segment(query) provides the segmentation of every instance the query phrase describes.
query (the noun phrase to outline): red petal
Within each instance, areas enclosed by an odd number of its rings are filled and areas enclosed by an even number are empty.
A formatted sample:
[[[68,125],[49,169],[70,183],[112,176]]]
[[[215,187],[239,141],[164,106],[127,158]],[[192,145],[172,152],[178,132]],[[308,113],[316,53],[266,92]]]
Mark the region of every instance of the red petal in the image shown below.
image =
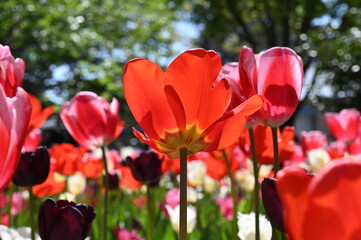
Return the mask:
[[[185,52],[178,56],[170,65],[166,72],[168,84],[173,86],[183,104],[186,117],[187,124],[191,124],[197,122],[200,129],[205,129],[208,127],[222,115],[229,105],[231,96],[231,90],[227,81],[223,80],[218,83],[213,89],[212,86],[215,82],[222,66],[221,60],[218,54],[212,51],[208,51],[201,49],[193,49]]]
[[[171,130],[177,128],[177,124],[174,117],[171,109],[167,103],[167,99],[164,91],[165,81],[165,74],[156,64],[144,59],[134,59],[127,63],[124,70],[123,82],[125,98],[134,117],[148,137],[153,138],[160,138],[157,136],[162,136],[165,129]]]

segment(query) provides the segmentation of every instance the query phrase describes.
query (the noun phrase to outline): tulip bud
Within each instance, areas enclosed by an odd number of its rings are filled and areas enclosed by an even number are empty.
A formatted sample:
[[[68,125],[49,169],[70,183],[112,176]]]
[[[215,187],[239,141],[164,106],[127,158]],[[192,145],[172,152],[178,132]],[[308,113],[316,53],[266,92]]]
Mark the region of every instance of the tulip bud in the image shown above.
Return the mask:
[[[243,214],[240,212],[238,212],[238,224],[239,230],[238,237],[243,240],[254,239],[255,239],[255,216],[253,211],[249,214]],[[271,240],[272,236],[272,226],[264,215],[260,214],[259,216],[260,232],[260,240]]]
[[[189,162],[187,167],[188,171],[187,178],[189,184],[195,187],[202,186],[204,183],[205,178],[207,169],[203,161],[199,160],[197,161],[193,161]]]
[[[50,155],[46,147],[38,147],[35,152],[25,152],[21,154],[20,160],[17,168],[14,174],[12,179],[14,183],[18,186],[24,187],[28,187],[38,185],[44,182],[48,176],[50,167]]]
[[[179,222],[180,206],[178,205],[174,208],[173,208],[168,205],[166,205],[165,208],[167,209],[173,229],[177,232],[179,232]],[[197,217],[197,213],[195,207],[188,205],[187,208],[187,233],[191,233],[194,229],[196,224]]]
[[[285,232],[284,228],[283,217],[283,206],[277,193],[275,184],[277,180],[278,179],[269,178],[265,178],[262,183],[261,185],[262,199],[265,210],[269,218],[269,219],[273,226],[280,230],[280,231]]]
[[[148,183],[152,185],[157,185],[160,179],[162,173],[161,170],[161,162],[162,162],[154,152],[149,152],[151,153],[142,152],[134,161],[131,157],[127,157],[126,162],[130,168],[133,175],[135,179],[139,181],[144,183]]]
[[[52,199],[47,199],[41,203],[38,219],[39,234],[42,240],[70,239],[73,240],[84,240],[90,230],[92,222],[95,217],[95,215],[93,207],[83,204],[75,204],[74,202],[70,202],[66,200],[59,200],[56,202]]]

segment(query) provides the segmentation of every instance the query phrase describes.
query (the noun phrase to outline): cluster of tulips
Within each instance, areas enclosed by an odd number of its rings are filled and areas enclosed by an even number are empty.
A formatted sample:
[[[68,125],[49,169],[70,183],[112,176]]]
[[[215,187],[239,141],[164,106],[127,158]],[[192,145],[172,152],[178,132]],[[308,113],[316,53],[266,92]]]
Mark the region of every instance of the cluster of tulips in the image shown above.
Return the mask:
[[[24,61],[11,55],[9,47],[0,45],[0,99],[2,108],[0,115],[0,239],[39,239],[48,240],[61,239],[80,240],[87,239],[147,240],[158,239],[215,239],[268,240],[272,239],[309,240],[315,239],[352,240],[361,239],[361,228],[359,223],[361,194],[358,188],[361,184],[361,113],[354,109],[345,109],[339,113],[325,113],[325,121],[334,139],[319,131],[302,131],[296,142],[294,126],[281,126],[292,116],[299,102],[303,81],[303,64],[301,58],[290,48],[275,47],[255,55],[249,47],[241,48],[239,62],[223,64],[217,52],[200,49],[188,50],[174,59],[165,72],[154,63],[144,59],[133,59],[125,64],[122,84],[127,104],[140,128],[133,128],[133,134],[145,145],[123,146],[120,150],[108,147],[113,141],[122,141],[121,134],[126,124],[120,118],[118,101],[114,98],[111,103],[89,91],[80,92],[62,106],[59,114],[66,129],[78,144],[57,143],[48,148],[41,146],[41,126],[54,111],[52,107],[42,108],[38,100],[21,88],[25,69]]]

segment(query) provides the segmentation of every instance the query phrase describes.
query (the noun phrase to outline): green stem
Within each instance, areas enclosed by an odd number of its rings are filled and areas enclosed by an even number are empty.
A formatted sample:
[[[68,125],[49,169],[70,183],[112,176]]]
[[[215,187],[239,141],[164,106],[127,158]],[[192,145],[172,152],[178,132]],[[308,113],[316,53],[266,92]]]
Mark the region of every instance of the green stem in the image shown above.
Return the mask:
[[[109,189],[108,169],[107,164],[105,146],[101,147],[102,153],[102,158],[104,166],[105,172],[105,176],[104,180],[103,185],[105,189],[104,195],[103,214],[102,234],[102,239],[105,240],[107,239],[107,221],[108,203],[108,187]]]
[[[274,177],[276,177],[276,175],[280,168],[279,158],[278,141],[277,131],[277,127],[271,127],[272,131],[273,146],[274,154]]]
[[[179,240],[186,240],[187,238],[187,148],[181,148],[180,151],[180,204],[179,233]]]
[[[147,240],[152,240],[153,230],[154,217],[153,206],[153,202],[152,189],[150,185],[151,184],[147,184],[147,188],[146,192],[147,196],[147,203],[146,203],[148,218],[147,235]]]
[[[35,233],[34,216],[34,197],[32,189],[32,186],[30,186],[28,190],[29,192],[29,207],[30,219],[31,235],[31,240],[35,240]]]
[[[223,157],[225,160],[227,168],[228,177],[230,178],[231,184],[231,193],[233,205],[233,210],[232,229],[232,238],[233,240],[237,240],[238,239],[237,234],[238,234],[237,215],[237,210],[238,206],[237,201],[237,197],[236,186],[234,178],[231,170],[231,166],[228,158],[226,153],[224,149],[222,150],[223,156]]]
[[[260,240],[259,220],[260,207],[259,200],[259,193],[260,189],[259,178],[259,169],[257,160],[257,156],[255,142],[253,129],[252,128],[248,128],[251,145],[252,158],[254,177],[254,189],[255,213],[255,238],[256,240]]]

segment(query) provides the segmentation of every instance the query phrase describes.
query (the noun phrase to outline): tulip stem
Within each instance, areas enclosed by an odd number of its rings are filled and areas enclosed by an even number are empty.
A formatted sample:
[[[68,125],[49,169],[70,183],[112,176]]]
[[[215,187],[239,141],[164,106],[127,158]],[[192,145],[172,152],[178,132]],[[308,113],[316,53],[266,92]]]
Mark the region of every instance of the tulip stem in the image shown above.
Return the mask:
[[[277,131],[277,127],[271,127],[272,131],[273,146],[274,154],[274,176],[276,179],[276,175],[280,168],[279,158],[278,141]]]
[[[32,189],[32,186],[30,186],[28,190],[29,192],[29,211],[30,219],[31,235],[31,240],[35,240],[35,233],[34,216],[34,197]]]
[[[147,196],[147,203],[146,203],[148,218],[147,235],[147,240],[151,240],[153,239],[152,234],[153,236],[153,223],[154,219],[153,204],[152,188],[149,183],[148,185],[147,183],[147,188],[146,192]]]
[[[186,240],[187,238],[187,148],[181,148],[180,151],[180,202],[179,229],[179,240]]]
[[[252,161],[253,165],[254,181],[254,188],[255,214],[255,239],[258,240],[260,239],[259,222],[260,205],[259,200],[259,193],[260,189],[259,178],[259,169],[257,160],[257,156],[255,142],[253,128],[248,128],[251,145]]]
[[[228,157],[225,150],[223,149],[222,148],[223,157],[225,160],[227,169],[228,177],[230,178],[231,184],[231,194],[233,206],[233,210],[232,227],[232,238],[233,240],[237,240],[238,239],[237,234],[238,234],[237,215],[237,211],[238,205],[237,196],[236,185],[232,172],[231,165],[229,161]]]
[[[105,171],[105,175],[103,184],[105,189],[104,196],[103,201],[104,199],[103,208],[103,215],[102,234],[102,239],[105,240],[107,239],[107,221],[108,203],[108,193],[109,183],[107,162],[106,155],[105,146],[101,147],[102,153],[102,158],[104,166]]]

